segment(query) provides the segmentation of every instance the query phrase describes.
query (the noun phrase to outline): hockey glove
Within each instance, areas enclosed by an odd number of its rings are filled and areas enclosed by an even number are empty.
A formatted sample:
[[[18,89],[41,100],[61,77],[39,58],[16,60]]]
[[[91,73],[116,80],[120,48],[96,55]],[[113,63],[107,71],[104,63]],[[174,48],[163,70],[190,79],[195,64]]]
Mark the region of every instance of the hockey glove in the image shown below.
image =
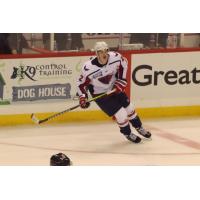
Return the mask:
[[[127,85],[127,81],[125,80],[118,79],[115,81],[114,88],[116,91],[116,93],[124,92],[125,89]]]
[[[84,109],[88,108],[90,105],[90,103],[86,101],[89,99],[85,98],[87,97],[81,96],[79,98],[79,103],[81,108]]]

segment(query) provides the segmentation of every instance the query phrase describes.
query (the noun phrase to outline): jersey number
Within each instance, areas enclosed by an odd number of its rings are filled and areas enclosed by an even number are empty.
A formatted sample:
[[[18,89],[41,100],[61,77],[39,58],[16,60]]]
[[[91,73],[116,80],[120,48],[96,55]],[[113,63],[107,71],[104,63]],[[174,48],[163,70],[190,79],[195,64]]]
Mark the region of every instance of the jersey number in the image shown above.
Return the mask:
[[[79,82],[82,82],[83,76],[84,75],[80,75]]]

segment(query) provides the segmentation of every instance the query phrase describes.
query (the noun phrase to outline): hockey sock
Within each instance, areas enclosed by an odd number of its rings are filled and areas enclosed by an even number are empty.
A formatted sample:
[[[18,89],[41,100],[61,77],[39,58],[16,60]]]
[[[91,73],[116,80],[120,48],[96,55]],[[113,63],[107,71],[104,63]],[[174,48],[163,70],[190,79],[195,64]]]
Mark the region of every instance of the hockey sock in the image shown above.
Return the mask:
[[[130,125],[128,123],[128,125],[124,127],[120,127],[120,132],[126,136],[130,135],[131,133]]]
[[[136,117],[130,120],[129,120],[133,127],[137,129],[141,127],[142,125],[142,123],[139,117],[140,116],[136,116]]]
[[[126,110],[122,107],[114,116],[115,116],[117,123],[120,129],[120,132],[125,135],[130,135],[131,131],[128,118],[127,115],[127,114]]]
[[[128,118],[133,127],[136,128],[136,129],[141,127],[142,125],[142,123],[139,117],[135,111],[132,104],[130,103],[125,109],[128,115]]]
[[[130,120],[136,117],[137,115],[137,114],[134,109],[133,105],[130,103],[125,109],[127,113],[129,120]]]

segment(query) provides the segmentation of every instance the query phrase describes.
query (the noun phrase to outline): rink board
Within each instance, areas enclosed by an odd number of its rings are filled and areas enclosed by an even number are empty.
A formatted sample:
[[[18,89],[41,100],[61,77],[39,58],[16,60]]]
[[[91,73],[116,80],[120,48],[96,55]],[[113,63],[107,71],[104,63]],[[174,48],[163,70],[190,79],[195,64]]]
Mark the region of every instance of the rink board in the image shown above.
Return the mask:
[[[184,116],[200,116],[200,106],[181,106],[179,107],[173,107],[151,108],[137,108],[136,111],[142,119],[153,118],[175,117]],[[62,115],[47,122],[45,122],[44,125],[50,123],[61,123],[74,122],[79,123],[88,121],[93,122],[105,120],[111,120],[113,119],[107,116],[106,115],[106,114],[101,111],[80,111],[76,112],[70,112]],[[0,115],[0,126],[9,125],[31,124],[34,124],[32,120],[31,119],[30,114],[16,114],[14,115]],[[39,119],[43,119],[52,115],[56,113],[36,113],[36,115]],[[42,126],[43,124],[42,124],[38,126]]]
[[[35,113],[40,118],[44,118],[78,104],[76,93],[76,80],[80,72],[80,68],[86,60],[95,54],[93,53],[53,53],[55,54],[35,55],[16,55],[16,57],[8,56],[0,57],[0,74],[1,84],[4,88],[0,108],[0,125],[32,124],[30,117],[31,113]],[[151,118],[185,116],[191,116],[200,115],[200,95],[199,91],[200,67],[200,49],[195,50],[189,49],[169,49],[165,50],[122,51],[122,55],[126,57],[128,61],[128,86],[126,91],[141,118]],[[112,120],[102,112],[95,103],[92,103],[89,109],[83,110],[79,108],[54,119],[47,123],[64,122],[73,122],[105,120]],[[133,73],[136,68],[135,77],[133,79]],[[156,77],[154,74],[161,73]],[[61,74],[56,73],[61,70]]]

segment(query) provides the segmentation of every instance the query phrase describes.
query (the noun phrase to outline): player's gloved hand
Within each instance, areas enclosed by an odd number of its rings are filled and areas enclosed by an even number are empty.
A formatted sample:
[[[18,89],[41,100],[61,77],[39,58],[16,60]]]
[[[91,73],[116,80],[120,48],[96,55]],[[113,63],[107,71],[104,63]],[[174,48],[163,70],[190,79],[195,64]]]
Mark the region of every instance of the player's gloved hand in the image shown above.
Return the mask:
[[[88,100],[87,97],[83,96],[80,96],[79,99],[79,103],[81,108],[85,109],[89,107],[90,105],[90,103],[86,101]]]
[[[125,80],[117,79],[114,84],[114,87],[113,90],[114,88],[116,93],[124,92],[127,85],[127,81]]]

